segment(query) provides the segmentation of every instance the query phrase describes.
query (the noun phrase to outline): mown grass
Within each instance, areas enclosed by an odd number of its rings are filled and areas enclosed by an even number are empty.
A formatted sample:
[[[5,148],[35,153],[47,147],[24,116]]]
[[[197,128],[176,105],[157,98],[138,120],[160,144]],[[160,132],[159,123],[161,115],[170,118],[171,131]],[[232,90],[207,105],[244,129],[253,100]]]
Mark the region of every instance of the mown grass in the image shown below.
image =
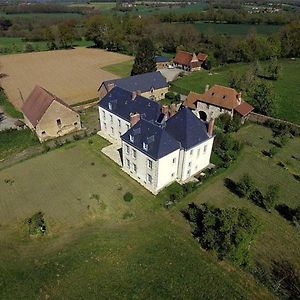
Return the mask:
[[[14,106],[9,102],[5,93],[3,89],[0,89],[0,105],[6,114],[12,117],[13,118],[23,118],[23,114],[20,111],[16,110]]]
[[[284,59],[280,61],[282,68],[282,73],[280,77],[277,81],[270,81],[273,85],[276,96],[275,99],[275,109],[274,116],[295,123],[300,124],[300,113],[299,115],[300,107],[300,87],[299,83],[300,65],[300,59],[292,60],[288,59]],[[217,84],[228,86],[228,81],[230,70],[234,70],[243,73],[248,69],[249,64],[234,64],[225,66],[211,70],[211,76],[208,71],[202,70],[180,78],[172,83],[172,89],[183,94],[187,94],[191,91],[202,93],[204,92],[206,84],[212,85]]]
[[[0,160],[7,158],[9,156],[19,152],[29,147],[40,144],[39,143],[39,142],[35,135],[28,129],[24,129],[26,130],[11,130],[1,131],[0,134]]]
[[[109,144],[98,136],[94,136],[13,166],[0,172],[0,219],[2,225],[0,229],[0,270],[0,298],[8,299],[51,298],[78,298],[91,299],[99,297],[118,299],[165,299],[176,298],[193,299],[197,298],[222,299],[269,299],[273,297],[247,273],[225,262],[219,263],[214,255],[200,250],[198,243],[191,237],[189,225],[185,221],[177,208],[171,211],[165,210],[161,205],[161,196],[156,198],[120,170],[118,166],[100,152],[101,148]],[[29,240],[23,220],[37,211],[43,211],[49,234],[43,239]],[[134,199],[130,202],[125,202],[122,197],[127,191],[133,193]],[[10,179],[10,184],[5,183],[5,179]],[[205,198],[205,193],[200,198]]]
[[[126,77],[130,76],[133,64],[133,60],[129,61],[128,61],[120,63],[107,66],[103,67],[102,69],[106,71],[110,72],[118,76],[122,77]]]

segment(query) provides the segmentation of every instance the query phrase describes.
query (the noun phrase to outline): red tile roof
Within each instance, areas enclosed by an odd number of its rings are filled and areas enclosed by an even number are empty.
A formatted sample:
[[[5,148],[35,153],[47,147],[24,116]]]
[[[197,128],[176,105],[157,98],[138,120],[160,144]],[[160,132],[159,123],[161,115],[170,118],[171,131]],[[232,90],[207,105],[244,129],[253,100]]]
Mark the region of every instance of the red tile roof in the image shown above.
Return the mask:
[[[206,93],[200,94],[194,92],[190,92],[185,102],[185,105],[195,110],[196,106],[195,102],[200,101],[205,103],[212,104],[216,106],[225,108],[230,110],[233,109],[239,105],[240,105],[239,99],[239,93],[235,90],[234,89],[218,85],[214,85],[214,86],[210,88]]]
[[[246,102],[242,102],[240,105],[233,109],[242,116],[246,116],[247,115],[252,111],[254,110],[254,107],[249,104]]]
[[[208,56],[209,55],[200,52],[197,56],[198,60],[202,62],[206,60]]]
[[[183,65],[189,66],[190,63],[193,57],[193,54],[185,51],[178,51],[176,54],[174,61],[175,63]]]
[[[74,110],[69,106],[62,100],[51,93],[45,89],[39,86],[35,86],[35,87],[26,100],[22,108],[23,113],[35,128],[36,124],[37,125],[53,101],[56,101],[72,110]]]

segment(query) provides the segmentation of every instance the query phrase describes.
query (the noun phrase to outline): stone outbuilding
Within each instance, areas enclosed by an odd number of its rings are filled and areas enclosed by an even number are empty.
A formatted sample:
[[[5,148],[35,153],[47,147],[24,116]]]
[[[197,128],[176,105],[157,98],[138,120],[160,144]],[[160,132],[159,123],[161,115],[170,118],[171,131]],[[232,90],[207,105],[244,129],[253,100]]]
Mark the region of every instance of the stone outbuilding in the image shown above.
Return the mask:
[[[45,89],[39,86],[35,86],[35,87],[23,105],[22,110],[24,116],[25,124],[36,133],[41,142],[61,136],[81,129],[80,115],[62,100]]]
[[[194,53],[192,53],[184,51],[178,51],[176,54],[175,58],[173,60],[173,64],[177,67],[182,69],[186,71],[195,71],[200,70],[207,59],[208,56],[204,53],[200,53],[197,55]]]
[[[233,117],[235,113],[241,117],[243,122],[247,117],[254,109],[251,105],[244,101],[243,101],[241,92],[237,92],[235,89],[219,85],[215,85],[211,88],[207,85],[204,93],[202,94],[190,92],[186,100],[185,99],[184,105],[192,109],[197,116],[203,120],[207,121],[218,118],[222,114],[226,113]]]

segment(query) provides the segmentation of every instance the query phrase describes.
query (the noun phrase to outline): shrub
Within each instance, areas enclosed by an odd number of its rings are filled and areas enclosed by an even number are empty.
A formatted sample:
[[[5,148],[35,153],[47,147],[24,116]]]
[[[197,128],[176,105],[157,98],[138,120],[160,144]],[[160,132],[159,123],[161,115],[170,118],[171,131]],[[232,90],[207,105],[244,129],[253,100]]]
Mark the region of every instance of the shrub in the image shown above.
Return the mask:
[[[175,98],[175,94],[172,92],[168,92],[165,94],[165,98],[172,100],[176,99]]]
[[[240,181],[236,184],[236,192],[239,197],[246,197],[250,195],[250,194],[254,189],[254,184],[253,180],[248,174],[244,174]]]
[[[46,225],[44,219],[44,214],[41,212],[35,213],[32,217],[27,220],[27,223],[29,227],[29,234],[32,235],[44,234],[46,231]]]
[[[131,202],[133,200],[133,196],[130,192],[126,192],[123,197],[124,201],[129,202]]]

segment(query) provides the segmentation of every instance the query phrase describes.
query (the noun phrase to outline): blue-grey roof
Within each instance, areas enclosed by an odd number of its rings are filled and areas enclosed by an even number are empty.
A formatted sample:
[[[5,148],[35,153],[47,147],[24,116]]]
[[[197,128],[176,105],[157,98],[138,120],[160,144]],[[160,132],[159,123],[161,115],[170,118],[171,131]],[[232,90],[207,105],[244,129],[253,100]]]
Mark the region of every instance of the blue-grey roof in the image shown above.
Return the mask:
[[[207,131],[206,123],[200,119],[196,117],[194,113],[188,108],[185,107],[180,110],[166,122],[166,131],[178,141],[179,141],[182,147],[187,150],[201,143],[210,138]]]
[[[168,62],[171,60],[169,58],[162,56],[155,56],[155,62],[157,63],[161,63]]]
[[[130,121],[130,113],[139,113],[141,118],[148,120],[156,121],[159,117],[161,108],[159,103],[149,99],[142,96],[137,95],[133,101],[132,97],[132,93],[119,87],[114,87],[107,95],[100,100],[99,105],[101,107],[108,111],[110,111],[114,114],[127,121]]]
[[[175,151],[176,150],[180,149],[180,144],[160,126],[157,124],[142,119],[126,132],[121,138],[124,141],[155,160],[157,160]],[[148,149],[145,151],[143,143],[146,143]],[[131,142],[130,137],[131,134],[134,138],[133,142]]]
[[[108,89],[108,84],[113,83],[117,86],[129,91],[140,91],[143,93],[149,91],[153,88],[154,89],[158,89],[166,87],[168,87],[168,85],[165,78],[164,78],[160,72],[149,72],[151,73],[147,73],[118,79],[110,80],[104,82],[105,87]]]

